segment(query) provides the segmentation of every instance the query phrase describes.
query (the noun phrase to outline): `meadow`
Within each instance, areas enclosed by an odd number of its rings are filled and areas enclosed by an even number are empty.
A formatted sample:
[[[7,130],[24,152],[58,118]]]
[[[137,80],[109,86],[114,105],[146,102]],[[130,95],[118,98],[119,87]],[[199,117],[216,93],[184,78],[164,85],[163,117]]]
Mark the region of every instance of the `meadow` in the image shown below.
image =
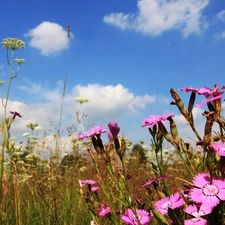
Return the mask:
[[[25,60],[15,58],[16,50],[25,48],[25,42],[15,38],[6,38],[1,43],[7,52],[7,60],[9,68],[8,82],[0,81],[0,85],[7,85],[7,91],[2,101],[3,114],[0,126],[1,137],[0,180],[0,224],[9,225],[40,225],[87,225],[106,225],[110,224],[119,225],[127,224],[134,225],[155,225],[168,224],[181,225],[225,224],[224,214],[225,188],[225,138],[224,134],[225,122],[222,116],[222,105],[225,86],[219,87],[218,83],[211,88],[207,87],[199,88],[184,88],[179,90],[191,95],[188,103],[184,103],[177,92],[173,88],[169,89],[171,96],[171,111],[175,106],[188,123],[196,137],[196,144],[192,146],[180,137],[172,112],[164,115],[151,115],[147,118],[143,118],[143,127],[149,134],[151,145],[147,147],[141,142],[133,145],[125,136],[120,136],[120,126],[114,121],[109,121],[107,130],[100,125],[93,127],[88,131],[81,133],[71,130],[72,142],[72,153],[61,156],[60,132],[54,133],[55,145],[54,154],[48,156],[48,160],[43,160],[40,153],[46,144],[44,137],[39,139],[37,133],[41,128],[35,122],[26,125],[31,130],[23,135],[27,142],[18,144],[11,136],[14,121],[21,118],[20,113],[8,108],[8,105],[11,83],[16,81],[19,71]],[[205,101],[197,105],[197,108],[207,104],[208,110],[201,115],[206,119],[203,138],[201,137],[195,127],[195,119],[192,112],[199,94],[205,96]],[[75,100],[79,105],[88,104],[88,100],[79,96]],[[108,136],[108,142],[104,143],[102,139],[103,134]],[[214,131],[215,123],[219,127],[218,131]],[[164,148],[171,145],[170,149]],[[77,117],[79,121],[79,111]]]

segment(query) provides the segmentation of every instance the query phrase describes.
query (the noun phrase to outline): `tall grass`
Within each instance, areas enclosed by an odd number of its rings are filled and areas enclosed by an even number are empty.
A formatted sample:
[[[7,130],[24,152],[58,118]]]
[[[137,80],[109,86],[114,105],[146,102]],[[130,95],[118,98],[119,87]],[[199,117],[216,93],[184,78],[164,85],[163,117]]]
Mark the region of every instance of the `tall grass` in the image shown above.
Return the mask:
[[[21,40],[9,38],[2,41],[7,53],[7,60],[9,67],[9,79],[6,97],[2,102],[4,112],[0,128],[2,139],[1,143],[0,174],[0,224],[15,225],[37,224],[49,225],[86,224],[105,225],[109,224],[118,225],[126,224],[135,225],[144,225],[151,224],[155,225],[168,224],[185,225],[198,224],[225,224],[224,214],[225,188],[225,172],[224,165],[225,148],[224,139],[225,122],[221,115],[222,109],[221,100],[225,87],[220,88],[216,84],[213,89],[207,87],[198,89],[190,88],[183,88],[182,91],[191,92],[187,109],[176,90],[170,89],[172,100],[171,104],[176,106],[191,128],[196,137],[197,149],[184,141],[180,136],[172,113],[160,116],[151,115],[143,121],[143,127],[147,126],[151,141],[151,145],[146,148],[143,143],[133,146],[127,138],[119,135],[120,127],[116,122],[109,122],[108,127],[110,132],[100,126],[94,127],[89,131],[78,135],[74,126],[71,129],[73,153],[65,156],[59,161],[59,149],[61,118],[63,110],[66,81],[65,75],[60,117],[57,136],[56,155],[47,161],[41,159],[41,148],[45,148],[45,141],[40,142],[33,133],[41,128],[36,124],[31,123],[26,126],[31,129],[31,134],[24,134],[28,139],[27,145],[17,146],[10,135],[11,126],[16,118],[22,116],[17,112],[8,112],[7,104],[9,97],[11,82],[18,74],[20,66],[26,60],[14,58],[14,51],[25,47]],[[202,115],[206,118],[203,137],[201,137],[196,129],[192,111],[194,106],[197,94],[203,94],[207,99],[199,107],[205,104],[209,107]],[[108,132],[109,139],[108,143],[103,143],[101,136]],[[81,105],[89,100],[75,97],[75,101]],[[78,124],[83,123],[79,117],[80,107],[76,115]],[[220,127],[216,133],[213,130],[215,122]],[[168,151],[163,147],[168,143],[172,148]],[[12,73],[14,62],[17,66],[16,73]],[[12,58],[8,58],[9,52],[12,52]]]

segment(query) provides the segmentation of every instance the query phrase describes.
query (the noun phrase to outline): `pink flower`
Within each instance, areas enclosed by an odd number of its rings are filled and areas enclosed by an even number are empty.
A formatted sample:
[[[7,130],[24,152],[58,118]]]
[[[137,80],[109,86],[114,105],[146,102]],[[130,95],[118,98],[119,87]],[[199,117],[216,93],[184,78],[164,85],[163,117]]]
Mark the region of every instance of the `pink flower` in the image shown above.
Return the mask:
[[[80,187],[83,187],[87,184],[91,185],[96,184],[97,181],[93,180],[78,180]]]
[[[212,208],[207,207],[203,207],[203,205],[202,204],[200,208],[195,205],[191,205],[184,209],[185,212],[193,216],[195,217],[191,219],[189,219],[184,221],[184,225],[205,225],[207,224],[207,220],[206,220],[200,217],[202,216],[210,214],[212,210],[210,209]]]
[[[120,128],[116,122],[110,122],[108,125],[109,128],[112,135],[114,139],[116,139],[118,134],[119,134]]]
[[[225,200],[225,180],[221,178],[217,178],[213,179],[210,183],[210,176],[206,173],[201,173],[197,175],[196,175],[193,180],[193,187],[190,191],[189,195],[191,200],[197,203],[200,203],[211,208],[211,209],[217,205],[219,204],[220,200]]]
[[[217,154],[220,156],[225,156],[225,143],[213,143],[215,144],[211,143],[211,146],[216,153]]]
[[[97,126],[93,128],[89,131],[84,134],[78,135],[77,139],[79,140],[83,140],[85,138],[94,137],[92,136],[98,135],[102,133],[108,132],[107,131],[106,129],[102,129],[102,126]]]
[[[208,103],[211,102],[215,101],[216,100],[220,100],[222,98],[222,94],[219,95],[215,97],[213,97],[213,96],[208,98],[204,101],[202,103],[195,105],[199,108],[203,106],[203,105]]]
[[[10,111],[11,114],[13,114],[13,120],[17,117],[15,116],[22,117],[21,114],[15,111]]]
[[[97,186],[93,186],[92,188],[91,186],[91,191],[94,192],[95,192],[101,189],[101,187]]]
[[[180,197],[180,193],[178,192],[176,193],[175,194],[168,197],[166,197],[156,202],[155,205],[156,210],[157,210],[163,215],[167,214],[169,208],[173,209],[181,207],[184,203],[184,199]]]
[[[150,115],[150,118],[146,118],[144,119],[142,127],[147,126],[151,127],[157,124],[161,121],[163,123],[165,122],[167,118],[175,116],[174,115],[174,113],[171,113],[161,116],[154,115]]]
[[[190,91],[198,93],[199,95],[203,95],[207,98],[210,97],[215,94],[216,95],[222,94],[224,92],[221,90],[225,90],[225,86],[221,86],[223,87],[219,89],[218,86],[218,84],[215,85],[213,90],[208,87],[200,88],[191,88],[185,87],[178,90],[188,92]]]
[[[114,141],[114,138],[111,132],[109,132],[108,135],[109,141],[112,142]]]
[[[154,179],[148,181],[143,185],[138,189],[141,189],[145,187],[148,186],[153,183],[155,183],[157,181],[167,177],[168,176],[161,176],[159,177],[158,177]]]
[[[101,204],[101,208],[99,209],[98,210],[98,214],[99,216],[103,216],[103,217],[111,212],[111,211],[110,207],[106,206],[105,204]]]
[[[179,89],[179,90],[187,92],[191,91],[194,92],[198,93],[200,95],[204,95],[206,98],[206,100],[201,103],[196,105],[198,107],[200,107],[209,102],[213,102],[213,101],[221,99],[224,92],[223,90],[225,90],[225,86],[221,86],[223,87],[219,89],[217,83],[214,87],[214,89],[211,89],[207,87],[201,88],[189,88],[187,87]]]
[[[122,215],[122,219],[124,223],[131,225],[138,225],[138,222],[136,217],[132,210],[128,208],[124,214]],[[150,223],[150,216],[148,212],[144,210],[136,209],[136,213],[138,217],[139,223],[142,225],[146,225]]]

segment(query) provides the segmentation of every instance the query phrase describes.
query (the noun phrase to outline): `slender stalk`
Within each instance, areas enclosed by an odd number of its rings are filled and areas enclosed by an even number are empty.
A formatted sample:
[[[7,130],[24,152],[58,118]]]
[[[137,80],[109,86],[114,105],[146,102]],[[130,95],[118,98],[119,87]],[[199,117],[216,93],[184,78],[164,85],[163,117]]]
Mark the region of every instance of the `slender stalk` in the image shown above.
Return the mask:
[[[64,83],[62,95],[62,101],[61,106],[59,119],[58,130],[56,137],[56,162],[58,166],[59,160],[59,146],[61,130],[61,125],[63,112],[64,102],[66,88],[67,78],[68,67],[69,55],[69,47],[70,33],[70,29],[69,25],[67,25],[68,37],[67,45],[66,56],[66,63],[64,79]]]

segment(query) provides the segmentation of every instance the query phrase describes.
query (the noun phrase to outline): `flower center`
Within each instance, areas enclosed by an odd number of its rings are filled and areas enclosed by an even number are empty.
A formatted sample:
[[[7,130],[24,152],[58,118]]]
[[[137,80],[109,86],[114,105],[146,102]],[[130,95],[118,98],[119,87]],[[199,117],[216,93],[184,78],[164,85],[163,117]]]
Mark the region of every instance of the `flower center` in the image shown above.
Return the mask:
[[[219,190],[218,186],[214,185],[215,184],[211,184],[207,183],[209,184],[204,185],[202,189],[202,193],[206,196],[213,196],[218,195],[219,191]]]
[[[133,213],[131,216],[131,220],[134,222],[137,222],[137,219]],[[138,222],[141,222],[142,218],[142,216],[138,215]]]
[[[168,202],[164,202],[161,207],[163,210],[166,210],[172,206],[172,202],[170,201],[166,201]]]

